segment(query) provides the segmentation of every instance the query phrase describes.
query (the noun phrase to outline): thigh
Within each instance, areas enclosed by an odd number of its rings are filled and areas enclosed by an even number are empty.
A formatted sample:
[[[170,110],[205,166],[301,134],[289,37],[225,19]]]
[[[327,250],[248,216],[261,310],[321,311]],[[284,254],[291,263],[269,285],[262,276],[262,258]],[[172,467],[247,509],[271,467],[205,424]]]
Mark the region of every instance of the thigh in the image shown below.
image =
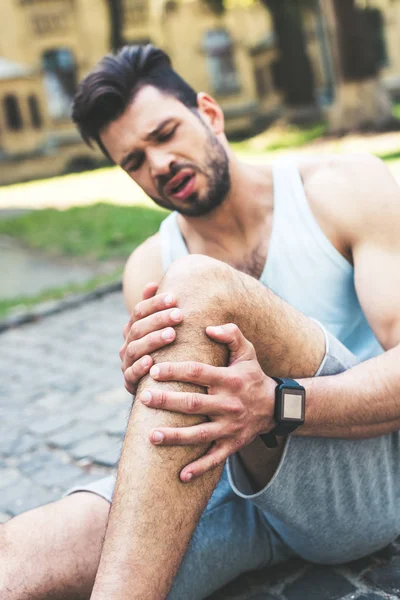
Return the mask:
[[[6,592],[0,593],[1,598],[24,600],[43,600],[50,597],[59,600],[82,600],[89,599],[98,567],[110,506],[104,499],[92,493],[78,493],[53,503],[21,514],[4,525],[5,545],[1,550],[2,556],[1,561],[5,570],[4,580],[0,583],[5,586]]]
[[[167,600],[180,600],[187,597],[196,600],[205,598],[237,577],[244,572],[259,569],[287,559],[293,554],[283,543],[270,526],[264,515],[254,504],[235,495],[228,481],[225,469],[221,478],[201,518],[190,543]]]

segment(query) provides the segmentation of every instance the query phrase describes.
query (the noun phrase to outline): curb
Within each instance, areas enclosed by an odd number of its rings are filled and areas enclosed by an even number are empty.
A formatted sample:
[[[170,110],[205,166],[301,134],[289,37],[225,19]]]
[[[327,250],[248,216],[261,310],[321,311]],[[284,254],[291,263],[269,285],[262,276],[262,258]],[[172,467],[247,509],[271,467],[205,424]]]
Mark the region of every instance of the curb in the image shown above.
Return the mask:
[[[122,280],[108,284],[101,285],[94,290],[86,293],[70,295],[62,299],[41,303],[31,308],[24,310],[19,313],[0,320],[0,334],[12,328],[15,328],[30,323],[38,321],[43,318],[77,307],[81,305],[95,300],[107,294],[118,292],[122,290]]]

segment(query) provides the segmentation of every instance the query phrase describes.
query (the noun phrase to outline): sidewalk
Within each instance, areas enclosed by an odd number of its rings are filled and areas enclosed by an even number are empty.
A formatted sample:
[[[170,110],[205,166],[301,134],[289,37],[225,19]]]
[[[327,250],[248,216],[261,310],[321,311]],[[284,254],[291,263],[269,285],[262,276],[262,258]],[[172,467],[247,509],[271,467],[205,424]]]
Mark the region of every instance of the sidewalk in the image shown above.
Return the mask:
[[[130,396],[123,387],[118,351],[122,343],[122,329],[127,319],[121,293],[115,293],[76,308],[0,335],[0,521],[6,521],[11,516],[57,499],[71,486],[98,478],[110,472],[119,457],[131,402]],[[315,567],[297,560],[277,568],[243,576],[223,590],[213,596],[213,600],[360,600],[396,599],[400,597],[400,545],[394,544],[374,557],[364,559],[343,567]]]

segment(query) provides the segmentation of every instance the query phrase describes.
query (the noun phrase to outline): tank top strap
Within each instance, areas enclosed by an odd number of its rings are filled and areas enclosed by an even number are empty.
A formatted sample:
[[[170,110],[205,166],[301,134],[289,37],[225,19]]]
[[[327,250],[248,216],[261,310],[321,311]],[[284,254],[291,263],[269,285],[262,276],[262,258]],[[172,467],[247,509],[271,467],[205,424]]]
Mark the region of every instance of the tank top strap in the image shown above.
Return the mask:
[[[302,228],[304,236],[311,236],[325,254],[341,268],[348,272],[352,271],[352,267],[348,262],[339,252],[328,239],[315,218],[306,195],[302,178],[298,167],[294,160],[286,158],[277,160],[273,164],[274,198],[274,225],[275,229],[285,229],[286,225],[292,229],[292,233],[297,232],[299,233]]]
[[[177,217],[177,212],[173,212],[167,216],[161,224],[159,230],[160,234],[161,248],[162,263],[164,274],[172,263],[179,258],[188,255],[188,250],[178,224]]]

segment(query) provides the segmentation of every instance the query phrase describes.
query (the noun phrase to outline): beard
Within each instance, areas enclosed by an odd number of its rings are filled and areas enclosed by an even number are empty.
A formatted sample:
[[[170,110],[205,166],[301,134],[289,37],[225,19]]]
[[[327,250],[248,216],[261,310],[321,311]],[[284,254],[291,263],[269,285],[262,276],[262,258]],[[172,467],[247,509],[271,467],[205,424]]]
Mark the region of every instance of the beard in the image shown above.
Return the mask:
[[[176,211],[184,216],[193,217],[203,216],[210,213],[222,204],[228,193],[231,185],[228,156],[224,147],[213,133],[207,129],[207,138],[204,150],[206,158],[204,163],[201,167],[190,163],[178,164],[171,166],[170,175],[161,179],[159,187],[160,198],[151,197],[155,203],[164,208]],[[207,185],[207,190],[204,195],[199,195],[197,191],[187,197],[184,201],[185,206],[173,204],[162,192],[167,182],[183,168],[189,168],[205,177]]]

